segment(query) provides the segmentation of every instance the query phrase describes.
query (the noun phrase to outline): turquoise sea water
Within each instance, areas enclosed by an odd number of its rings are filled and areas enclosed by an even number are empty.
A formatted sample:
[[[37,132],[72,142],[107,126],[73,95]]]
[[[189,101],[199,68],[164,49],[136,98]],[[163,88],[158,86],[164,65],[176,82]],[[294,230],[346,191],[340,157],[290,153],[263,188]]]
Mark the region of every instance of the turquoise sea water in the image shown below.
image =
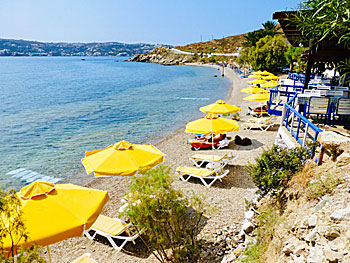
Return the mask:
[[[155,143],[175,129],[184,125],[189,121],[202,116],[198,108],[220,99],[225,99],[231,82],[225,78],[213,78],[217,71],[211,68],[183,66],[165,66],[154,64],[122,62],[122,58],[100,57],[87,57],[84,62],[80,57],[1,57],[0,63],[0,184],[6,187],[13,186],[17,188],[23,184],[5,175],[9,171],[20,168],[28,169],[47,175],[66,178],[76,174],[85,173],[80,161],[85,151],[102,148],[121,140],[127,140],[133,143]]]

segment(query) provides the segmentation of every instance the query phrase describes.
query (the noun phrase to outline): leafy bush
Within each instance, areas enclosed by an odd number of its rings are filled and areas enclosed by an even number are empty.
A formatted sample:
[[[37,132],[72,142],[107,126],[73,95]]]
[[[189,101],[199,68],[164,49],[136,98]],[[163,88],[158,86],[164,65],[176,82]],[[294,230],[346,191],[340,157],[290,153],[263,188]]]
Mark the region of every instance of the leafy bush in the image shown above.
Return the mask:
[[[133,179],[128,197],[128,207],[124,213],[130,220],[138,230],[145,229],[147,239],[145,243],[155,256],[161,262],[195,262],[199,260],[199,250],[197,238],[200,224],[204,211],[203,205],[201,201],[198,197],[186,198],[181,191],[175,189],[171,186],[172,180],[169,174],[169,169],[162,166],[151,170],[147,174],[135,177]]]
[[[262,195],[264,195],[272,191],[275,193],[279,190],[284,189],[287,185],[293,175],[297,172],[301,170],[306,161],[310,156],[307,149],[303,147],[296,148],[292,149],[287,149],[279,147],[275,145],[271,148],[263,151],[260,157],[255,159],[256,162],[253,164],[249,163],[247,166],[247,170],[249,174],[252,178],[255,184],[259,189]]]

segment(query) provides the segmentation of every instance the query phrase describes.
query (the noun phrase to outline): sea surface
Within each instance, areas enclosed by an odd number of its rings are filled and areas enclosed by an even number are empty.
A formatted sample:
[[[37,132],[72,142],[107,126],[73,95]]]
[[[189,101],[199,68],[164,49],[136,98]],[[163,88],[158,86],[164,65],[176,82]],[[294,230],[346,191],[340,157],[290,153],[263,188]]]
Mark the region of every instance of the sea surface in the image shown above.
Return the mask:
[[[0,186],[7,188],[12,187],[19,189],[25,183],[5,174],[12,170],[23,168],[58,178],[64,178],[85,173],[81,160],[85,151],[103,148],[121,140],[126,140],[132,143],[155,143],[176,129],[184,126],[187,122],[203,116],[198,107],[212,103],[219,99],[225,99],[230,85],[228,78],[214,77],[218,73],[216,69],[203,67],[181,66],[163,66],[158,64],[123,62],[124,58],[104,57],[0,57]]]

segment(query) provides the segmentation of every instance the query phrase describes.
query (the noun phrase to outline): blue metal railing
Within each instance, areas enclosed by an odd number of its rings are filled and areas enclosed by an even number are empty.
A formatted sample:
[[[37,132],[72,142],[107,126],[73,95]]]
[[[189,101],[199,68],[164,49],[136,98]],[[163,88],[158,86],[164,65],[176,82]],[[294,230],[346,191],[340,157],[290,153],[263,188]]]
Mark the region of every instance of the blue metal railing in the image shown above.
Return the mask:
[[[270,90],[270,98],[268,104],[269,105],[268,112],[270,114],[281,116],[282,114],[282,109],[279,107],[283,107],[284,104],[283,101],[288,101],[297,93],[301,93],[302,91],[302,86],[282,85],[283,86],[278,85]],[[294,100],[293,102],[293,108],[294,106]],[[287,99],[282,99],[285,98]]]
[[[318,136],[323,130],[319,128],[300,113],[294,108],[296,98],[298,94],[294,94],[294,95],[285,105],[285,111],[283,115],[282,114],[283,119],[282,123],[288,130],[292,135],[302,146],[306,146],[306,139],[312,137],[313,142],[317,141]],[[300,130],[304,132],[303,139],[299,138]],[[294,126],[295,122],[297,122],[297,126],[295,131]]]

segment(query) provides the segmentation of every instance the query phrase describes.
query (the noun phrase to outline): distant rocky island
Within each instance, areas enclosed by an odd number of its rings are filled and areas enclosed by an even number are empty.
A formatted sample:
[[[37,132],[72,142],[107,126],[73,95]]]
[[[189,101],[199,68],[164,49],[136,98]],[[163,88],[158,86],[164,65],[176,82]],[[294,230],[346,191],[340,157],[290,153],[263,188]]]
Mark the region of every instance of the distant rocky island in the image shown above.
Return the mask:
[[[115,42],[93,43],[54,43],[9,39],[0,39],[0,56],[134,56],[138,54],[149,52],[160,45],[139,43],[135,44],[131,44]],[[166,45],[164,46],[171,47]]]

